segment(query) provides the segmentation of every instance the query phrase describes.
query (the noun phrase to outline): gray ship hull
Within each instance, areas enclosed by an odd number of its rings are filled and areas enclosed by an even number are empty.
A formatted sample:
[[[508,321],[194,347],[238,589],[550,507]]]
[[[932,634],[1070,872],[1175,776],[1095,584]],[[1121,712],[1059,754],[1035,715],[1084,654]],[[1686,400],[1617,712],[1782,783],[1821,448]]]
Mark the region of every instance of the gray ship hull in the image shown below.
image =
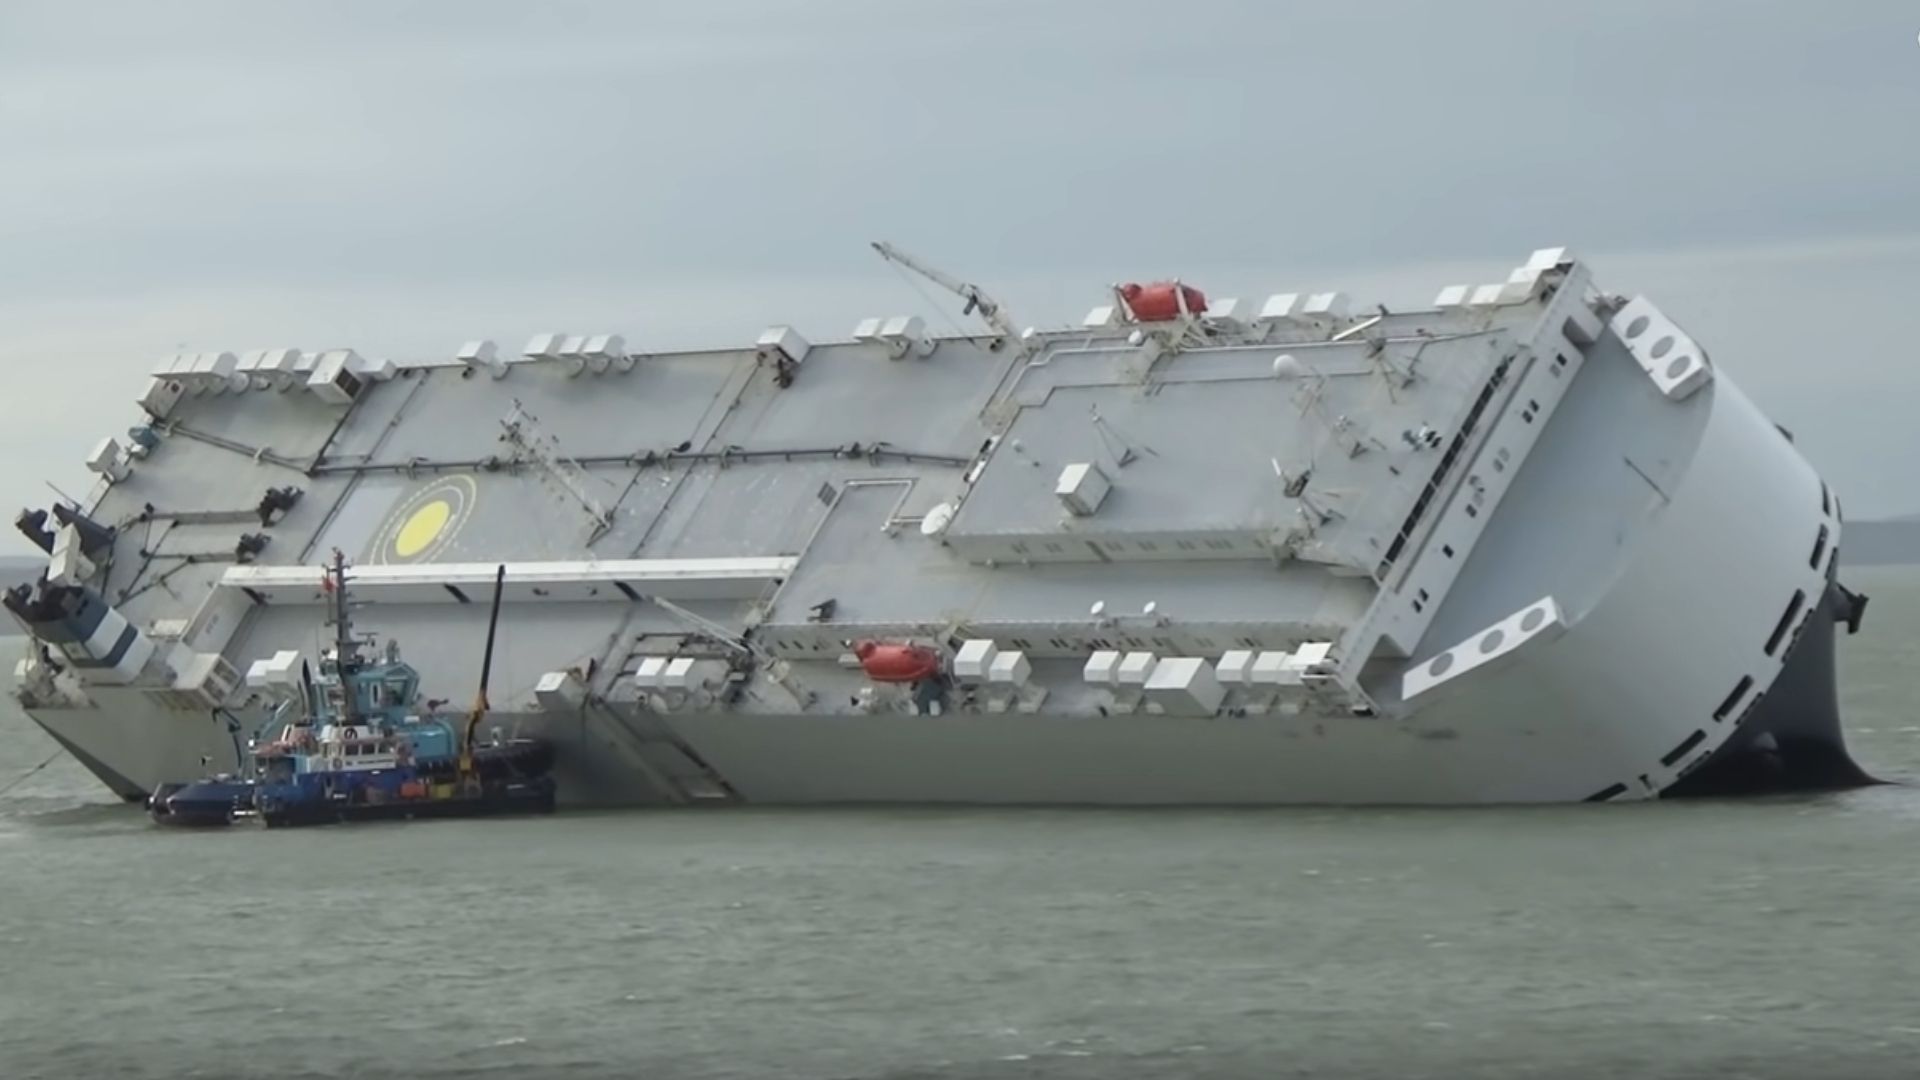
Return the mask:
[[[350,553],[359,621],[404,644],[429,698],[462,702],[472,695],[496,564],[507,566],[489,728],[554,741],[562,805],[905,803],[1150,805],[1427,804],[1600,801],[1866,780],[1847,756],[1833,697],[1833,626],[1859,612],[1834,575],[1844,526],[1838,499],[1784,435],[1686,333],[1649,303],[1599,294],[1577,260],[1548,250],[1499,285],[1444,291],[1435,311],[1352,317],[1334,296],[1274,296],[1255,319],[1216,311],[1147,322],[1096,311],[1080,330],[934,341],[906,319],[862,326],[854,341],[814,347],[777,327],[754,349],[635,357],[613,344],[535,342],[512,365],[470,345],[461,361],[397,369],[337,355],[319,383],[286,382],[268,353],[245,378],[224,353],[155,380],[163,415],[139,459],[107,463],[80,524],[46,531],[51,573],[86,603],[19,597],[10,606],[50,650],[17,674],[28,713],[123,797],[240,760],[263,700],[242,671],[277,652],[312,649],[322,607],[316,561],[334,548]],[[908,687],[869,667],[860,650],[883,645],[935,657],[938,673]],[[303,494],[243,529],[260,488],[289,483]]]

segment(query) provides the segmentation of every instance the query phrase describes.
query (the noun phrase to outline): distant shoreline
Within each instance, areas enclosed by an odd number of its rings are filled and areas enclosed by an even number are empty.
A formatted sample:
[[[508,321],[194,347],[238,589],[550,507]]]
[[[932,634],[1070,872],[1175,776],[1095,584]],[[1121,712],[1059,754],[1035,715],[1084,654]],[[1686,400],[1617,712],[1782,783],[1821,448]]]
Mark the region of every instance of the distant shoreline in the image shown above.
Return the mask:
[[[1920,520],[1902,519],[1883,521],[1847,522],[1842,539],[1841,561],[1843,566],[1920,565]]]

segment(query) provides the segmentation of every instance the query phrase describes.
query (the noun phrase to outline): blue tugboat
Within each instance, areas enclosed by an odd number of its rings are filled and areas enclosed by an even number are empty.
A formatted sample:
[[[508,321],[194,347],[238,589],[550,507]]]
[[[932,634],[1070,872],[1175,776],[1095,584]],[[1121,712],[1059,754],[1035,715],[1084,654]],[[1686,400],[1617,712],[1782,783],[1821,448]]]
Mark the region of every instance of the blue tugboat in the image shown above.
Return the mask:
[[[190,784],[162,786],[148,802],[155,823],[184,826],[218,826],[251,818],[271,828],[364,821],[552,812],[556,794],[552,745],[536,739],[511,738],[479,743],[475,732],[488,709],[487,692],[505,566],[498,571],[479,692],[461,730],[451,718],[409,712],[418,695],[419,674],[400,658],[398,643],[389,641],[378,660],[367,659],[351,628],[344,558],[337,553],[325,582],[332,596],[335,645],[322,657],[317,676],[303,663],[296,694],[281,702],[263,726],[273,737],[255,740],[249,776],[215,775]]]

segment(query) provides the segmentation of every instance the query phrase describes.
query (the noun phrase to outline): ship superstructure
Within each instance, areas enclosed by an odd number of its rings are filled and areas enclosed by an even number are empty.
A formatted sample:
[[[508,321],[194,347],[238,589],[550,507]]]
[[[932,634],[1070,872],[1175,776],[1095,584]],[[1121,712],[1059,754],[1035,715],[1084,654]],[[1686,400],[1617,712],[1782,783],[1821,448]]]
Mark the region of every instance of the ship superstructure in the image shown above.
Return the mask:
[[[1288,293],[1240,304],[1176,283],[1112,289],[1078,327],[1020,331],[985,293],[930,271],[988,319],[991,333],[936,338],[915,315],[868,318],[846,340],[816,343],[783,324],[742,348],[640,353],[618,335],[542,334],[516,352],[475,340],[446,358],[403,364],[340,350],[191,354],[167,358],[148,382],[141,423],[91,456],[100,483],[85,501],[20,518],[50,560],[45,581],[6,603],[42,644],[16,674],[27,712],[115,790],[132,798],[211,755],[237,755],[229,722],[269,699],[235,673],[311,641],[325,555],[338,548],[356,563],[354,591],[450,699],[472,683],[497,565],[507,566],[493,721],[556,743],[563,798],[573,802],[1384,803],[1623,800],[1725,785],[1856,782],[1833,703],[1833,627],[1865,604],[1834,580],[1843,523],[1837,496],[1707,352],[1648,299],[1604,294],[1564,249],[1542,250],[1494,284],[1446,287],[1427,311],[1360,310],[1339,292]]]

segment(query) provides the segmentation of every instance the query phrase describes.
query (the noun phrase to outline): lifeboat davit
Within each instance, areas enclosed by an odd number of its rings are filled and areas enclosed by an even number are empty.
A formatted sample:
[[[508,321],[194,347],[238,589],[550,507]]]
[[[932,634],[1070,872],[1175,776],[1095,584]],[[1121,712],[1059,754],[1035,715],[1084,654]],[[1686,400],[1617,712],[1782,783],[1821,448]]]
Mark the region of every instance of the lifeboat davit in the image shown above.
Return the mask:
[[[916,682],[936,677],[940,673],[942,663],[940,653],[930,647],[907,644],[866,641],[858,644],[854,651],[865,674],[875,682],[893,683]]]
[[[1203,293],[1197,289],[1174,282],[1160,282],[1146,285],[1130,283],[1121,286],[1119,292],[1134,320],[1140,322],[1157,322],[1174,320],[1182,316],[1203,314],[1207,309],[1207,302]],[[1184,297],[1184,313],[1181,305]]]

